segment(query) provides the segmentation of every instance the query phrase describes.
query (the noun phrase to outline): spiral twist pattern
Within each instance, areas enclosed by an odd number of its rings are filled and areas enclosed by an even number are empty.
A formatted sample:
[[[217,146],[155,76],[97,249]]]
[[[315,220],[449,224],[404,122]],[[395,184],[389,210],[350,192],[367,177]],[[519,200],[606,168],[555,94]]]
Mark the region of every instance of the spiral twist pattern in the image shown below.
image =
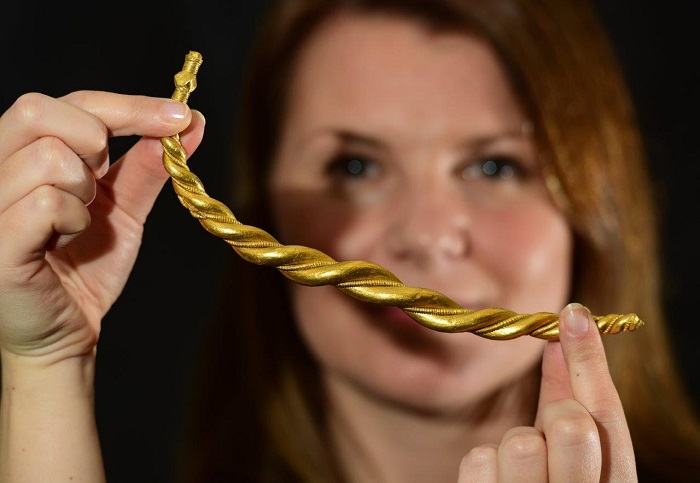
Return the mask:
[[[550,340],[558,338],[558,314],[545,312],[522,314],[500,308],[466,309],[444,295],[428,289],[407,286],[385,268],[369,262],[359,261],[337,261],[316,249],[295,245],[283,245],[266,231],[239,222],[228,207],[207,194],[200,179],[187,168],[185,151],[176,135],[160,139],[164,149],[163,163],[171,177],[173,186],[179,200],[208,232],[224,240],[244,259],[255,264],[274,267],[290,280],[303,285],[312,286],[330,285],[355,298],[372,304],[398,307],[423,326],[442,332],[471,332],[487,339],[504,340],[527,335],[542,339]],[[176,90],[172,98],[186,103],[190,93],[196,88],[196,74],[202,62],[202,56],[196,52],[189,52],[182,70],[175,77]],[[643,324],[636,314],[612,314],[593,317],[601,333],[610,334],[634,330]]]

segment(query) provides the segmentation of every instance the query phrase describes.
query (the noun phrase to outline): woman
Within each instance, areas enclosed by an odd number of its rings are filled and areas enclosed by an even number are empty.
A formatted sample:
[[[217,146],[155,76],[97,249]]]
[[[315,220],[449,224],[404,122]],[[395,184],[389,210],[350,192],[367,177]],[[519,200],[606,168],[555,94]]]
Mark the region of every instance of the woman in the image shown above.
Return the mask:
[[[366,307],[329,288],[285,286],[279,274],[235,260],[236,319],[216,325],[207,355],[201,405],[192,434],[187,475],[195,481],[343,481],[449,481],[499,478],[635,480],[635,462],[668,478],[692,474],[697,447],[697,428],[673,373],[662,329],[653,259],[656,251],[646,179],[631,110],[612,59],[591,14],[583,7],[515,2],[325,2],[283,2],[271,16],[252,73],[241,145],[248,169],[249,209],[240,218],[279,234],[281,241],[312,245],[338,258],[371,259],[393,270],[404,282],[439,289],[468,306],[503,306],[524,312],[557,311],[571,299],[584,303],[595,313],[637,311],[648,323],[639,332],[606,338],[613,388],[597,334],[585,309],[573,305],[562,311],[562,343],[547,343],[531,338],[492,342],[470,334],[439,334],[423,329],[397,312]],[[166,176],[161,167],[158,137],[181,131],[185,150],[192,154],[202,136],[202,117],[162,100],[81,91],[58,101],[34,94],[22,97],[0,120],[1,148],[0,233],[4,233],[0,281],[0,337],[3,361],[2,476],[32,478],[31,470],[99,481],[101,472],[91,393],[99,321],[119,293],[134,262],[145,217]],[[138,134],[145,138],[113,167],[107,170],[106,133]],[[574,438],[556,432],[562,420]],[[33,169],[38,158],[48,169]]]
[[[478,111],[474,99],[459,98],[459,87],[440,85],[441,76],[452,76],[463,87],[485,70],[467,58],[440,65],[433,54],[422,54],[438,64],[420,64],[421,46],[464,35],[487,42],[503,64],[508,83],[525,115],[524,134],[530,132],[543,172],[535,185],[545,186],[571,232],[567,235],[519,212],[522,221],[546,233],[547,271],[552,276],[538,285],[550,302],[529,293],[524,301],[489,300],[521,311],[556,310],[563,300],[582,301],[595,313],[636,311],[650,322],[637,333],[605,338],[612,376],[624,405],[641,470],[683,480],[696,472],[697,432],[690,409],[676,379],[664,336],[658,284],[656,232],[649,184],[633,112],[621,75],[602,31],[589,7],[558,2],[332,2],[280,2],[270,13],[252,62],[238,145],[245,172],[238,176],[236,214],[241,221],[270,230],[283,242],[318,247],[338,259],[367,259],[392,269],[406,283],[440,289],[463,302],[475,280],[486,283],[469,263],[488,242],[509,269],[533,255],[513,248],[513,240],[528,237],[505,218],[518,212],[511,203],[531,199],[469,181],[473,210],[461,235],[458,218],[470,203],[448,196],[449,184],[440,184],[430,170],[447,169],[436,153],[415,140],[432,118],[444,119],[441,102],[463,106],[462,121],[483,127],[491,110]],[[236,323],[231,323],[230,305],[225,305],[207,346],[193,428],[183,457],[193,459],[190,479],[256,474],[255,460],[274,475],[302,476],[311,481],[332,481],[344,472],[333,445],[338,444],[332,403],[328,403],[328,367],[352,373],[381,398],[398,398],[402,404],[431,414],[440,375],[410,382],[411,351],[430,353],[428,340],[439,337],[405,325],[400,316],[357,306],[332,288],[283,287],[283,277],[234,258],[229,292],[240,294]],[[503,386],[502,376],[521,381],[523,400],[535,401],[539,374],[536,341],[491,344],[452,333],[434,344],[463,344],[464,352],[490,351],[480,374]],[[505,392],[464,378],[462,384],[485,392],[455,396],[459,402],[479,400],[471,409],[484,418]],[[347,140],[319,139],[304,151],[304,132],[313,132],[314,124],[349,130]],[[375,350],[365,325],[350,333],[356,319],[368,319],[383,331]],[[498,170],[507,170],[513,158],[533,156],[506,143]],[[413,44],[393,43],[392,27],[399,29],[416,30]],[[522,356],[516,376],[499,366],[513,351]],[[401,162],[430,166],[414,180]],[[352,19],[368,23],[367,30],[342,29]],[[477,198],[480,188],[492,199],[502,195],[502,204]],[[220,389],[239,386],[241,377],[248,381],[242,393]],[[344,318],[327,330],[326,314]],[[388,319],[398,327],[383,328],[377,319]],[[292,307],[268,302],[290,298]],[[342,343],[353,349],[342,360]],[[379,117],[391,113],[391,127]],[[237,414],[255,414],[257,418],[238,418]],[[500,214],[497,225],[486,217]],[[298,220],[314,219],[312,227]],[[523,412],[535,410],[526,403]]]

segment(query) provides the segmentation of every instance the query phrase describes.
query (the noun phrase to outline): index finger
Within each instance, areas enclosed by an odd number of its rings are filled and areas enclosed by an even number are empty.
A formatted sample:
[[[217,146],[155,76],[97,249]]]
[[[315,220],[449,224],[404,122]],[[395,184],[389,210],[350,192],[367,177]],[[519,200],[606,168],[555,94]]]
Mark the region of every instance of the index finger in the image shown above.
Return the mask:
[[[567,368],[572,392],[574,399],[584,406],[598,426],[603,453],[603,480],[626,481],[635,473],[634,455],[630,436],[622,404],[610,374],[600,333],[589,311],[580,304],[570,304],[560,313],[560,342]]]
[[[189,125],[191,113],[188,106],[184,103],[167,98],[159,98],[140,95],[130,95],[99,91],[76,91],[59,99],[65,102],[77,107],[94,115],[107,127],[111,136],[126,136],[135,135],[153,137],[160,137],[173,135],[180,132]]]
[[[107,138],[113,136],[137,135],[159,137],[172,135],[182,130],[188,125],[190,118],[189,108],[182,103],[168,99],[126,95],[97,91],[77,91],[57,100],[39,93],[31,93],[21,96],[0,118],[0,130],[3,134],[3,141],[0,145],[0,161],[40,138],[48,136],[59,138],[87,164],[96,173],[106,160]]]

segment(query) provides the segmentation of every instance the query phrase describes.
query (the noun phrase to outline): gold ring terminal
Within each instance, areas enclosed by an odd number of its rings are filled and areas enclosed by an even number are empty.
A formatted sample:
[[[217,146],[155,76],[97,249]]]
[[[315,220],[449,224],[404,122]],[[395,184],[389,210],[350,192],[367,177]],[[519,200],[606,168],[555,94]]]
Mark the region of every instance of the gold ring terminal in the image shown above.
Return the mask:
[[[558,339],[558,314],[546,312],[522,314],[500,308],[466,309],[444,295],[428,289],[407,286],[385,268],[372,263],[361,261],[338,261],[315,249],[294,245],[282,245],[266,231],[239,222],[228,207],[207,195],[200,179],[189,170],[186,164],[186,153],[179,140],[179,135],[160,139],[164,149],[163,163],[171,177],[174,189],[180,201],[208,232],[226,241],[244,259],[255,264],[274,267],[290,280],[303,285],[313,286],[332,285],[344,293],[362,301],[378,305],[398,307],[423,326],[440,332],[470,332],[488,339],[505,340],[527,335],[546,340]],[[187,104],[189,96],[196,87],[196,74],[203,61],[201,54],[191,51],[186,56],[183,69],[175,75],[176,90],[171,98]],[[634,330],[644,324],[635,313],[592,316],[602,334],[611,334]]]

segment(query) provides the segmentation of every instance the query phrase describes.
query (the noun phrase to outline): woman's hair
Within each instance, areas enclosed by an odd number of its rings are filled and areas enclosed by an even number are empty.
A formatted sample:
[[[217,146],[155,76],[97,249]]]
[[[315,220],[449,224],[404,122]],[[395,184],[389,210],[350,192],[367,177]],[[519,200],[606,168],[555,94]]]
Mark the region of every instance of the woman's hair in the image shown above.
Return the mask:
[[[276,152],[295,63],[310,34],[331,14],[398,15],[420,23],[432,32],[462,32],[486,39],[505,67],[514,90],[531,121],[551,194],[567,217],[575,236],[571,300],[585,304],[596,314],[636,312],[647,323],[637,332],[604,337],[610,368],[625,409],[641,474],[659,474],[667,481],[700,474],[700,433],[693,408],[684,392],[670,353],[663,313],[655,200],[634,112],[624,80],[605,33],[590,5],[583,1],[541,0],[284,0],[273,4],[251,58],[236,146],[240,165],[232,202],[239,220],[274,233],[269,210],[268,173]],[[231,254],[230,280],[223,288],[222,309],[211,330],[196,383],[194,410],[184,452],[186,481],[340,481],[324,425],[324,404],[317,365],[297,334],[283,278],[275,269],[254,266]]]

